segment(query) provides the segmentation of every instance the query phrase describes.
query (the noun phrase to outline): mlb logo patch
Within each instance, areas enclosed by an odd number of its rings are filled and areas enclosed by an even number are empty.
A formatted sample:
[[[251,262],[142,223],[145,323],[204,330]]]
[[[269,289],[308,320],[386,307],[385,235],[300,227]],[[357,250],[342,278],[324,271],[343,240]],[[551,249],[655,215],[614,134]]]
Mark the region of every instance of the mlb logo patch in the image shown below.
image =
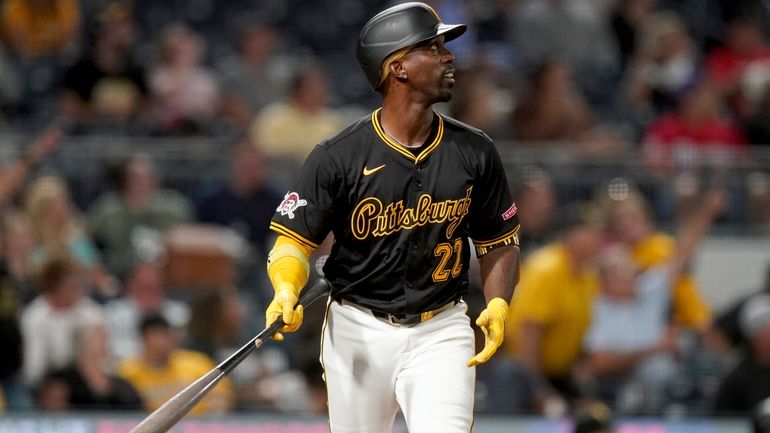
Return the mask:
[[[299,197],[298,193],[294,192],[287,192],[283,200],[276,210],[283,216],[288,215],[289,219],[293,219],[295,215],[294,216],[294,211],[300,207],[306,205],[307,201]]]
[[[508,220],[514,216],[517,212],[517,208],[515,203],[513,203],[509,209],[505,211],[502,215],[503,220]]]

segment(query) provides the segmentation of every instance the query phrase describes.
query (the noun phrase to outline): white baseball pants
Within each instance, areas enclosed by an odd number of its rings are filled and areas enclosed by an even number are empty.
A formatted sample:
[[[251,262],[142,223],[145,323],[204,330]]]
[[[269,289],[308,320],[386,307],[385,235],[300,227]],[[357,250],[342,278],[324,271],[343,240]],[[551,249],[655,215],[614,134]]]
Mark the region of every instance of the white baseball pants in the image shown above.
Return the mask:
[[[467,368],[466,363],[474,354],[474,336],[466,313],[467,305],[461,302],[422,323],[408,327],[388,323],[373,316],[369,310],[354,304],[329,301],[322,336],[321,358],[327,389],[331,433],[391,433],[397,411],[400,407],[410,433],[470,433],[473,419],[475,368]]]

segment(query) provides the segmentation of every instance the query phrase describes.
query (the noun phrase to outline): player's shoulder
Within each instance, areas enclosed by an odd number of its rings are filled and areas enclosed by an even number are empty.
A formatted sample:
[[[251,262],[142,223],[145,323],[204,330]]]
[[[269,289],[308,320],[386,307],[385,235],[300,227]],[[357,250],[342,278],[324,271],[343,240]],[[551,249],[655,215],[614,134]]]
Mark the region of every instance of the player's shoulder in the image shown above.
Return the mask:
[[[476,143],[484,145],[493,145],[493,141],[486,133],[481,130],[444,114],[440,114],[444,122],[445,133],[449,132],[451,134],[460,136],[470,140],[471,143]]]
[[[353,122],[334,136],[320,143],[319,146],[328,151],[337,151],[350,145],[354,145],[362,140],[365,140],[371,129],[372,117],[371,113],[366,115]]]

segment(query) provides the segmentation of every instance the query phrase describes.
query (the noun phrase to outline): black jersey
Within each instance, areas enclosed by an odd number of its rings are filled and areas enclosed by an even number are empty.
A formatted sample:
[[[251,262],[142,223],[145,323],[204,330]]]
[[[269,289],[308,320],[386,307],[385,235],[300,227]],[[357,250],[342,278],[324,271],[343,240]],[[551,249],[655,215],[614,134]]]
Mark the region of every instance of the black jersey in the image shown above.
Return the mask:
[[[332,284],[332,297],[351,301],[372,309],[395,314],[416,313],[430,310],[457,299],[467,292],[471,239],[479,257],[495,247],[517,243],[518,219],[501,162],[492,140],[482,132],[455,120],[435,113],[432,134],[417,155],[397,143],[381,129],[378,110],[343,130],[335,137],[315,147],[302,168],[296,187],[286,194],[271,223],[272,230],[315,249],[330,231],[334,234],[334,245],[324,267],[324,275]]]

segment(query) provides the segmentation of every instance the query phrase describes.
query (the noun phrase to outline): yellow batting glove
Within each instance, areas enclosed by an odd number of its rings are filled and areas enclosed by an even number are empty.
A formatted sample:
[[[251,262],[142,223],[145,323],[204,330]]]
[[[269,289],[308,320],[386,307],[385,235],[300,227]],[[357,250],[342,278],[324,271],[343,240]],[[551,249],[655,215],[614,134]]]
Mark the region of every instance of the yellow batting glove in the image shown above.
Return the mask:
[[[295,306],[298,301],[298,292],[293,285],[287,283],[281,285],[276,289],[274,298],[266,310],[266,326],[270,325],[281,316],[285,325],[280,328],[280,332],[275,333],[272,338],[278,341],[283,341],[284,338],[281,332],[295,332],[300,328],[303,320],[303,306],[299,305]]]
[[[490,359],[497,349],[503,343],[505,323],[509,309],[508,303],[503,298],[497,297],[489,301],[486,309],[482,311],[476,321],[476,325],[480,327],[485,336],[485,345],[482,351],[468,361],[467,366],[472,367],[483,363]]]
[[[299,292],[306,285],[309,275],[309,265],[308,258],[312,251],[290,238],[280,235],[268,256],[267,265],[268,275],[275,291],[274,298],[266,310],[266,325],[269,326],[281,316],[285,325],[272,337],[278,341],[284,341],[281,332],[296,332],[302,324],[303,316],[303,307],[299,305],[295,308],[298,301]]]

